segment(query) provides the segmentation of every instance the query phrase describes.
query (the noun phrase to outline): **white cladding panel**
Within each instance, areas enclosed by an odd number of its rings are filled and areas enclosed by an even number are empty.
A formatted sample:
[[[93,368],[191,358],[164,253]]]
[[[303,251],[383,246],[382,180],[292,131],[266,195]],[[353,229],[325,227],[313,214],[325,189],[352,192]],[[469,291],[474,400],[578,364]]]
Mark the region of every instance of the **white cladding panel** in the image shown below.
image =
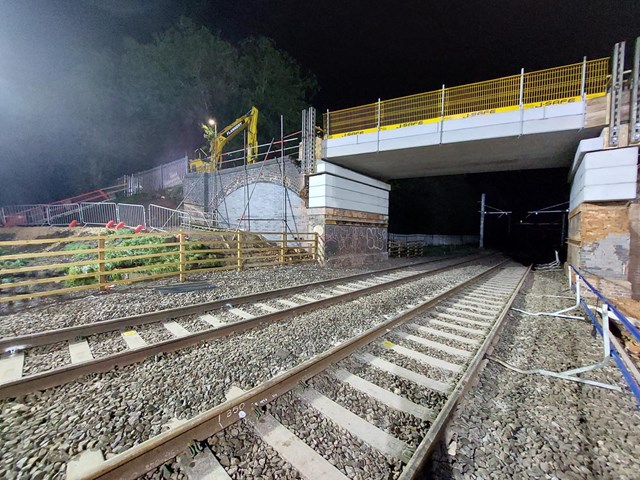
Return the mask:
[[[586,153],[576,172],[572,183],[570,201],[570,210],[576,208],[580,203],[594,201],[632,200],[636,198],[638,147],[628,147],[598,151],[594,151]]]
[[[388,191],[390,190],[390,185],[386,183],[368,176],[358,173],[337,165],[323,161],[319,161],[317,167],[317,173],[326,173],[341,177]]]
[[[390,185],[380,181],[335,165],[321,161],[318,165],[318,173],[309,177],[309,208],[321,207],[341,209],[388,215],[388,204]]]

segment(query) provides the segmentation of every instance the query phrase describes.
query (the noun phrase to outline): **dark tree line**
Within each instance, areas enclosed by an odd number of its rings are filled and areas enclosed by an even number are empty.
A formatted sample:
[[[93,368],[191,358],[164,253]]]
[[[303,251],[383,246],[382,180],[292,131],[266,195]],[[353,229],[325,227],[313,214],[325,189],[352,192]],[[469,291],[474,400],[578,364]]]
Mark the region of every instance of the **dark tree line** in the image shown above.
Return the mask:
[[[33,92],[32,102],[38,108],[32,108],[21,118],[0,117],[4,132],[0,178],[6,179],[0,191],[0,204],[47,202],[109,185],[119,176],[150,168],[164,162],[178,158],[204,144],[200,124],[213,116],[221,129],[255,105],[260,109],[259,132],[261,143],[280,136],[280,114],[285,116],[285,133],[300,129],[300,111],[307,107],[318,86],[313,75],[302,70],[295,60],[265,37],[249,38],[234,44],[208,29],[183,18],[174,26],[145,42],[127,39],[119,51],[99,51],[85,46],[67,54],[74,59],[72,66],[50,81],[43,81],[43,91]]]

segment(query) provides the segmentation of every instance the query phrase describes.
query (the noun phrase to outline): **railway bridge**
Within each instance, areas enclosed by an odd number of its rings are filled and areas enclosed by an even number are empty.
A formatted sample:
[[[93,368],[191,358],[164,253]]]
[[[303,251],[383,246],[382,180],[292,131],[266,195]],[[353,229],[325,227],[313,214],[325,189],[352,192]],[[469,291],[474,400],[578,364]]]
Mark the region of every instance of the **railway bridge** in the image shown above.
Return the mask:
[[[640,295],[640,261],[630,251],[638,251],[637,233],[640,222],[637,206],[637,171],[640,128],[638,88],[640,39],[636,41],[634,61],[630,71],[624,70],[625,43],[616,44],[612,57],[590,60],[545,70],[528,72],[469,85],[446,87],[433,91],[324,113],[322,160],[309,180],[309,213],[319,232],[331,224],[332,236],[351,235],[356,227],[385,229],[388,221],[389,180],[443,175],[568,167],[571,185],[568,249],[571,263],[613,281],[613,287],[634,291],[634,296]],[[366,244],[361,258],[376,258],[384,255],[383,251],[367,249]],[[352,260],[355,252],[345,252]]]

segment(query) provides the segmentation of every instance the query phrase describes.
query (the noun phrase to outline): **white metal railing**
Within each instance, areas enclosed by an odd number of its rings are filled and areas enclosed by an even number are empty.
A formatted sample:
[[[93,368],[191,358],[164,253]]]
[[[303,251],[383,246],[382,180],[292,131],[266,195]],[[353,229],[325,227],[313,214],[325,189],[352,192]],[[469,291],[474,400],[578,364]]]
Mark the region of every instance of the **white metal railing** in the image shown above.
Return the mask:
[[[117,204],[118,222],[123,222],[127,225],[132,226],[136,226],[141,225],[145,227],[147,226],[146,217],[146,212],[144,206],[140,205],[130,204]]]
[[[3,215],[6,226],[35,225],[48,225],[48,216],[47,205],[39,204],[27,204],[25,205],[16,205],[3,207]]]
[[[146,215],[144,206],[131,204],[119,204],[107,202],[83,202],[78,203],[47,205],[38,204],[34,205],[19,205],[2,207],[0,211],[1,225],[8,226],[41,226],[45,225],[56,226],[66,226],[75,221],[79,224],[90,225],[104,225],[111,221],[118,223],[122,221],[129,226],[146,225]]]
[[[188,169],[188,159],[186,156],[176,160],[145,171],[139,172],[124,176],[121,181],[126,187],[126,191],[127,195],[132,195],[143,192],[150,193],[175,186],[180,185]]]
[[[55,226],[64,226],[68,225],[74,220],[79,223],[82,223],[80,204],[60,204],[58,205],[52,205],[46,206],[48,224]]]
[[[215,214],[192,211],[188,211],[172,209],[152,204],[149,204],[148,227],[156,230],[167,231],[183,229],[205,228],[210,229],[216,228]]]
[[[103,225],[111,220],[119,223],[117,204],[106,202],[98,203],[92,202],[80,203],[80,222],[86,225]]]

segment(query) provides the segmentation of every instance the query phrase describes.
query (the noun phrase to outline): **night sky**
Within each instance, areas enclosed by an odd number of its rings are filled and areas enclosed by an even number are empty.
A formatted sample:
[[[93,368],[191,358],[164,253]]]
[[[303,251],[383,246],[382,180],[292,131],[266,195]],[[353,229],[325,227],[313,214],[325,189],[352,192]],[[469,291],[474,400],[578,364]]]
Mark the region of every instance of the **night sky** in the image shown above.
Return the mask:
[[[316,76],[320,89],[312,102],[321,112],[437,89],[443,84],[452,86],[516,74],[523,68],[527,71],[557,66],[610,55],[615,42],[627,40],[627,57],[631,59],[633,42],[640,33],[640,0],[612,0],[404,1],[197,0],[0,0],[0,163],[13,161],[13,153],[32,148],[29,129],[47,109],[47,84],[72,66],[81,47],[118,50],[127,36],[145,43],[185,15],[234,42],[255,34],[272,38],[278,47],[288,52],[303,68]],[[521,173],[421,180],[393,184],[391,230],[472,233],[477,230],[476,201],[484,190],[499,208],[525,210],[543,207],[568,198],[565,170],[530,175]],[[431,192],[407,210],[407,194],[414,189]],[[466,191],[464,200],[450,201],[434,192]],[[64,134],[59,135],[60,148],[72,148]],[[501,226],[494,238],[505,237]]]
[[[30,75],[46,75],[72,61],[74,47],[87,43],[95,47],[118,48],[126,35],[145,42],[184,15],[216,31],[229,40],[239,40],[251,35],[262,35],[274,39],[278,47],[290,53],[303,67],[317,75],[321,89],[313,104],[321,110],[341,108],[440,88],[443,83],[452,86],[519,73],[520,69],[532,70],[580,62],[584,56],[596,58],[610,55],[615,42],[625,40],[631,43],[640,32],[640,2],[632,0],[503,0],[429,1],[423,0],[389,1],[209,0],[172,1],[168,0],[0,0],[0,53],[4,68],[17,69]]]

